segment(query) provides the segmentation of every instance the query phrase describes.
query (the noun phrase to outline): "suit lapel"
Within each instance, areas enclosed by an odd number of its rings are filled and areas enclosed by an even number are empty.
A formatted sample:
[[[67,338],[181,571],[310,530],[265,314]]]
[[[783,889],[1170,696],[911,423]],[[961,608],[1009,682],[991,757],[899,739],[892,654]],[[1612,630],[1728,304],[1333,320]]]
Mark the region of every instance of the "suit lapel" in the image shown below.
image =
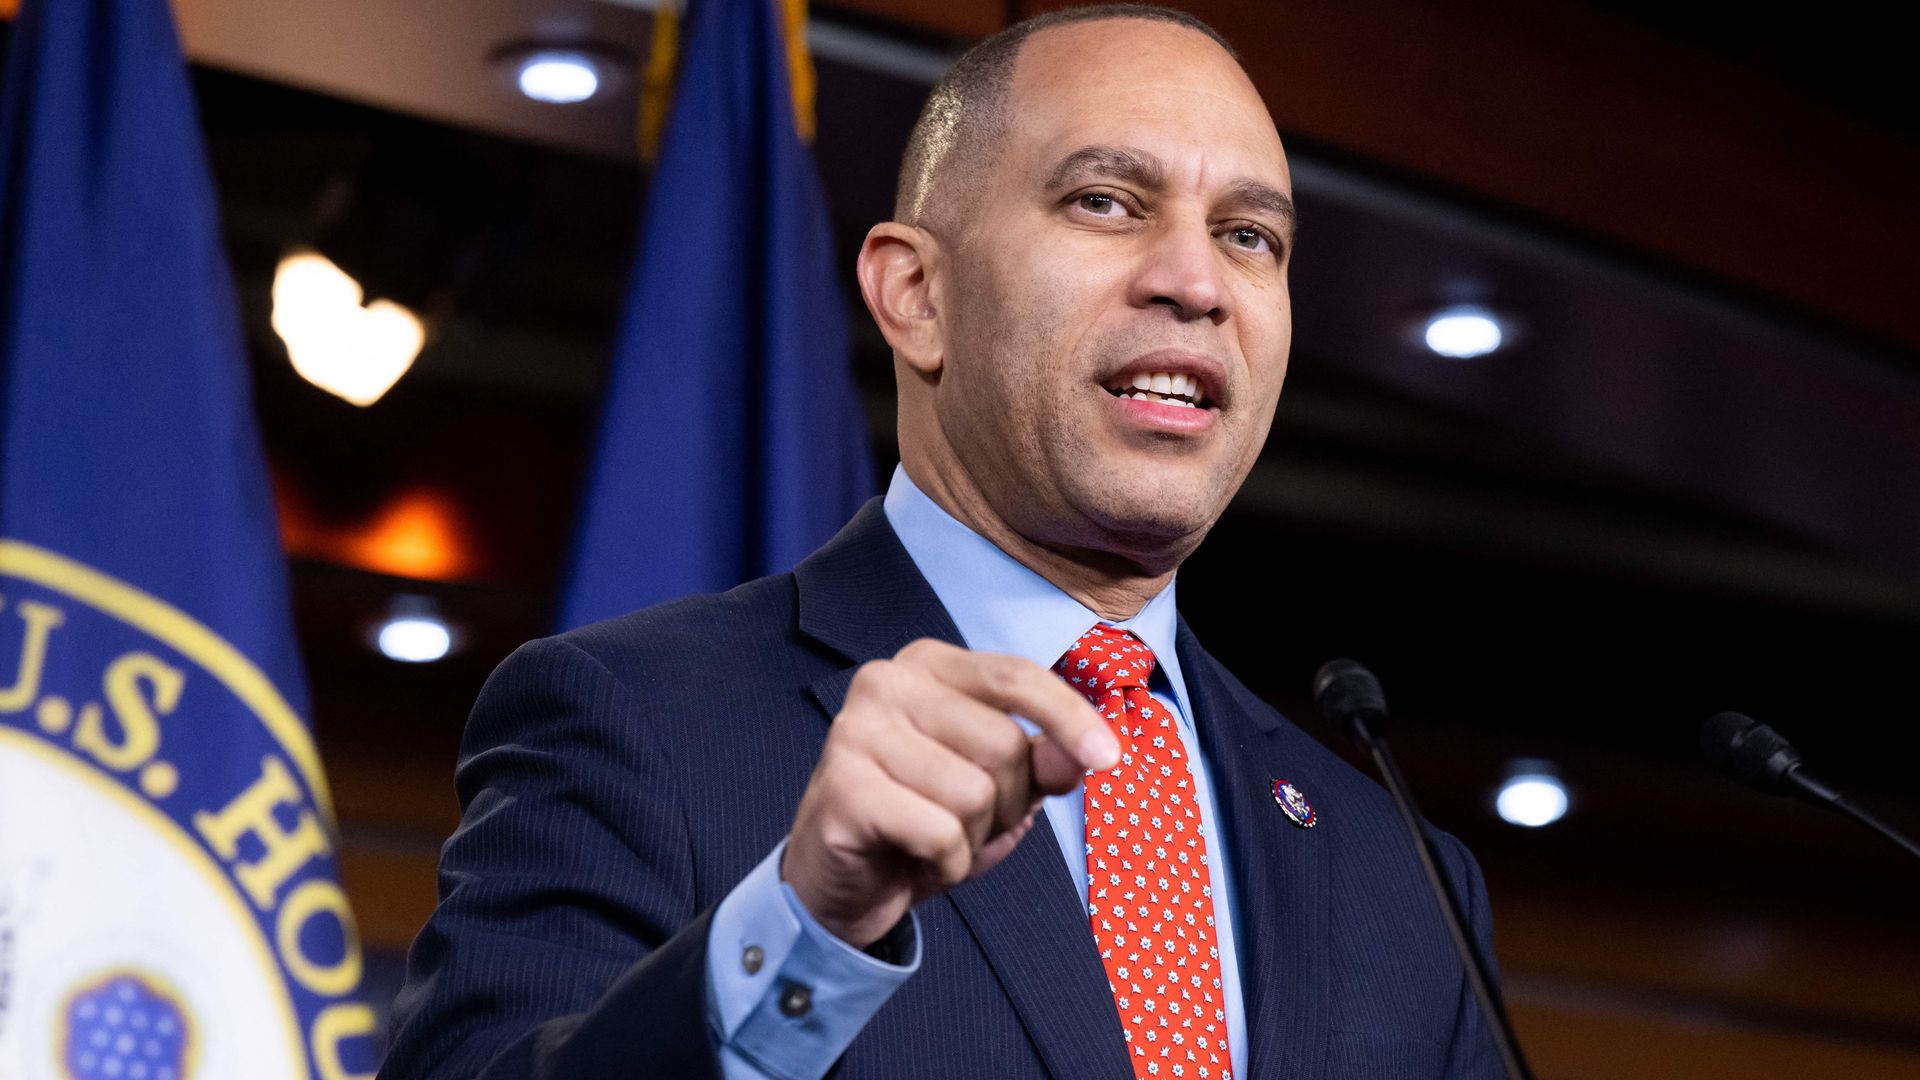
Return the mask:
[[[1307,758],[1293,750],[1305,737],[1238,685],[1200,646],[1182,621],[1177,648],[1229,844],[1239,926],[1236,941],[1248,1035],[1246,1074],[1250,1077],[1315,1077],[1324,1069],[1330,1018],[1323,1007],[1329,999],[1328,925],[1331,901],[1328,838],[1338,819],[1309,830],[1296,826],[1280,811],[1271,794],[1274,779],[1293,780],[1311,795],[1314,778],[1299,771]]]
[[[1051,826],[1042,812],[1026,839],[991,872],[950,892],[945,899],[955,907],[983,949],[1053,1078],[1057,1080],[1104,1080],[1133,1075],[1124,1037],[1104,968],[1095,947],[1086,912],[1080,907]]]
[[[997,868],[930,903],[950,905],[978,943],[1054,1080],[1104,1080],[1132,1074],[1119,1021],[1092,937],[1049,822],[1042,812],[1028,836]],[[840,711],[858,666],[890,655],[922,636],[964,645],[959,631],[885,520],[879,499],[871,500],[838,536],[795,569],[801,632],[844,656],[848,665],[813,683],[811,692],[827,721]]]

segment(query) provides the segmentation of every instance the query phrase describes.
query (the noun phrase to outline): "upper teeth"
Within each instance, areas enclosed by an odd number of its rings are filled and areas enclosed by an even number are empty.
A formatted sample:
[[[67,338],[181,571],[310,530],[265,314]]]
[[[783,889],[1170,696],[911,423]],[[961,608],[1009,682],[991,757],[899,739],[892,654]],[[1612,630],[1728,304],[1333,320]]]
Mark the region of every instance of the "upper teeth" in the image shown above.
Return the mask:
[[[1116,389],[1130,388],[1162,397],[1183,398],[1191,399],[1176,404],[1190,404],[1201,399],[1201,389],[1197,379],[1185,374],[1168,372],[1138,373],[1131,377],[1130,383]],[[1144,397],[1144,395],[1124,394],[1129,397]]]

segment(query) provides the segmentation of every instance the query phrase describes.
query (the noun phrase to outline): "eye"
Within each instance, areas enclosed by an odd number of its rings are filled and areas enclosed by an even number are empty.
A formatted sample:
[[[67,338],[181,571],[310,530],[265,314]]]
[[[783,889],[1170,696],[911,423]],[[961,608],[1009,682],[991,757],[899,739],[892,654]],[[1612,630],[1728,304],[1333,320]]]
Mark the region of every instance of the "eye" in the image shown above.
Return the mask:
[[[1075,196],[1073,201],[1079,208],[1096,217],[1116,217],[1125,216],[1129,208],[1113,194],[1104,192],[1086,192]]]
[[[1227,230],[1225,235],[1231,244],[1253,253],[1271,253],[1277,250],[1277,244],[1266,230],[1250,225],[1239,225]]]

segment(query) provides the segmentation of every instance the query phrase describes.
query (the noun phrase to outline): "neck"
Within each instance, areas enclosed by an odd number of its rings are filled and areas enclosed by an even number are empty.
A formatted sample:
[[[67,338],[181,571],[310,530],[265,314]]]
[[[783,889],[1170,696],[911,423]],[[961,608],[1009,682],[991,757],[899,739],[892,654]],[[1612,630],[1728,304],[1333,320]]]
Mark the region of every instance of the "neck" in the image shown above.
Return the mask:
[[[902,462],[915,485],[947,513],[1107,621],[1119,622],[1133,617],[1170,582],[1178,565],[1156,572],[1145,569],[1129,558],[1096,549],[1036,543],[1007,524],[992,508],[977,487],[964,479],[954,483],[946,471],[920,468],[912,461]]]

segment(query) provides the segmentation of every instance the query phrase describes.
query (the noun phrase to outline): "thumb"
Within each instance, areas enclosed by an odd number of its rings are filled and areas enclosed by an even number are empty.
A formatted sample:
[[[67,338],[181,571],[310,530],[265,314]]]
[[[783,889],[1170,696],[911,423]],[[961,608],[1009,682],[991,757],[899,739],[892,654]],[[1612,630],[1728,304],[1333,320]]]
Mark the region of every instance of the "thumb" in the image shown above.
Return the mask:
[[[1030,764],[1033,788],[1045,795],[1060,795],[1072,791],[1086,776],[1085,770],[1076,757],[1050,738],[1042,736],[1032,739],[1030,747]]]

